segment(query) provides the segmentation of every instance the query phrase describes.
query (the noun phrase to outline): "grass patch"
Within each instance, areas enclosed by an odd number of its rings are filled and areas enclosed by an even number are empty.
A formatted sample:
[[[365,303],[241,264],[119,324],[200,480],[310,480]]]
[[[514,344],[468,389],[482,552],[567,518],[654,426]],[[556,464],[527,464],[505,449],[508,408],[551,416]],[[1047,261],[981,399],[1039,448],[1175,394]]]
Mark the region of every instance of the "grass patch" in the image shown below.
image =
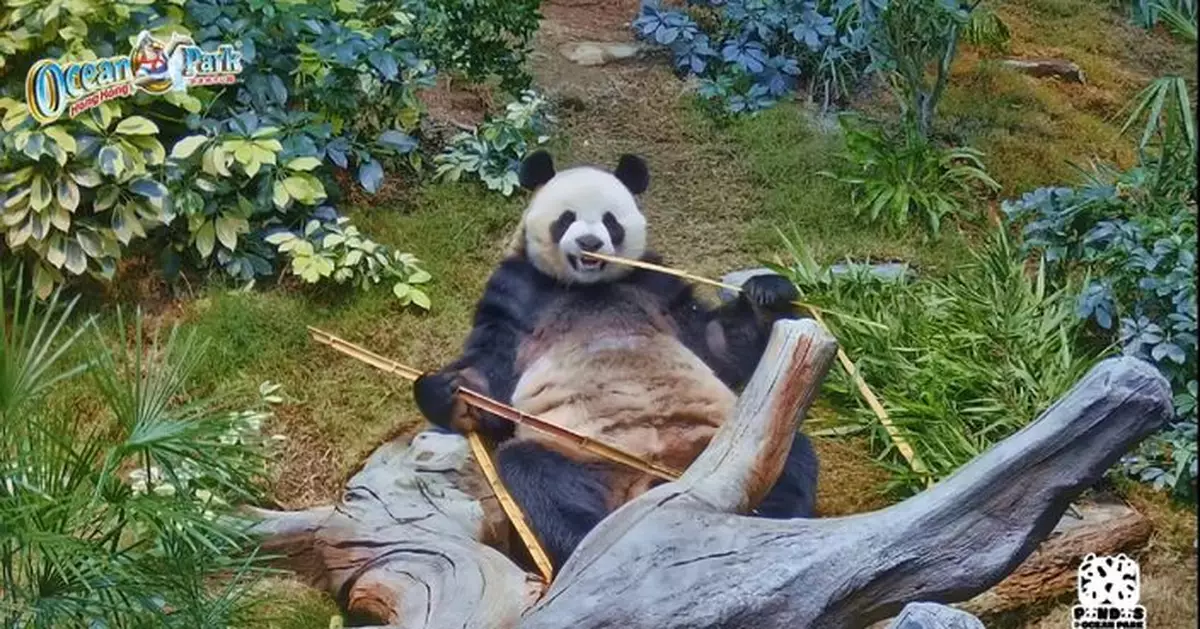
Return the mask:
[[[338,354],[309,340],[306,325],[315,325],[418,368],[437,368],[456,355],[469,327],[474,305],[520,213],[520,199],[505,200],[474,185],[434,184],[412,191],[394,207],[351,210],[350,215],[374,240],[414,253],[434,276],[429,288],[434,303],[429,313],[401,307],[384,285],[367,293],[350,287],[300,286],[290,280],[272,289],[246,291],[211,284],[196,298],[174,304],[179,314],[160,318],[160,324],[178,321],[207,340],[207,350],[195,383],[198,390],[252,393],[262,380],[280,383],[286,401],[263,431],[287,436],[273,465],[273,496],[283,506],[296,507],[329,501],[341,482],[372,448],[390,436],[415,429],[422,422],[406,383]],[[63,403],[82,409],[90,402],[87,390],[72,390]],[[102,328],[114,328],[115,317],[108,306],[98,319]],[[120,306],[128,311],[135,306],[127,301]]]
[[[968,240],[948,223],[940,240],[927,242],[919,226],[897,233],[882,226],[867,226],[854,217],[849,206],[850,191],[843,184],[816,173],[832,168],[842,148],[842,140],[833,121],[817,119],[798,104],[783,103],[754,117],[733,122],[726,132],[750,177],[757,210],[751,218],[745,247],[758,254],[783,250],[777,230],[801,234],[819,261],[835,261],[843,259],[905,260],[932,273],[952,268],[967,258]]]
[[[1087,84],[1074,84],[1022,75],[967,47],[961,52],[939,110],[939,128],[958,139],[987,153],[985,160],[991,173],[1003,187],[1002,196],[1011,197],[1041,186],[1073,183],[1079,179],[1071,163],[1083,165],[1095,157],[1129,167],[1134,157],[1131,140],[1118,137],[1121,108],[1153,79],[1165,73],[1194,78],[1197,69],[1194,53],[1161,29],[1147,30],[1131,23],[1125,14],[1106,3],[1084,0],[1013,0],[995,5],[995,10],[1012,31],[1011,56],[1018,58],[1059,58],[1077,63],[1084,72]]]

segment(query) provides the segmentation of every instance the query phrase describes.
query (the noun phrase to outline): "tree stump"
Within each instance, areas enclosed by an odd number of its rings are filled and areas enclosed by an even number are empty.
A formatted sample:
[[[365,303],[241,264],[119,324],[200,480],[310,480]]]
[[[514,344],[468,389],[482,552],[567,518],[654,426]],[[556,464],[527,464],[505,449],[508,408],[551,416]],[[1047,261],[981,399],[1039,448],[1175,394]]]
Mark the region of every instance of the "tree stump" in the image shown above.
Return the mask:
[[[1170,386],[1151,364],[1127,356],[1102,361],[1041,417],[927,491],[877,512],[829,519],[768,520],[745,515],[779,475],[791,432],[816,394],[836,352],[836,342],[811,319],[777,322],[763,359],[730,418],[680,479],[654,488],[609,515],[581,543],[547,590],[538,598],[540,582],[487,545],[479,501],[457,487],[458,453],[434,469],[403,454],[369,463],[350,483],[339,505],[295,513],[258,512],[269,549],[285,550],[289,561],[359,618],[404,627],[697,629],[727,627],[855,629],[895,616],[894,629],[972,627],[969,616],[947,610],[910,603],[958,603],[984,592],[1014,570],[1052,530],[1073,498],[1097,481],[1122,454],[1172,416]],[[422,488],[431,482],[441,490],[436,496]]]

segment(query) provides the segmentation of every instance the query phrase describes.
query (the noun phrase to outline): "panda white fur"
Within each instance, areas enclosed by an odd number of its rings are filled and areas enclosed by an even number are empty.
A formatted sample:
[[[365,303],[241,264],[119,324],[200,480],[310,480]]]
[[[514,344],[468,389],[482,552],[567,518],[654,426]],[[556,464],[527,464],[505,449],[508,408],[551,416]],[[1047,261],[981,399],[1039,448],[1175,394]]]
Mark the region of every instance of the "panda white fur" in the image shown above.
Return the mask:
[[[538,151],[522,162],[520,184],[534,193],[522,219],[513,253],[495,270],[476,309],[474,325],[459,358],[441,370],[423,375],[413,387],[417,405],[433,424],[454,431],[478,430],[498,441],[497,464],[504,483],[522,507],[557,569],[591,528],[613,510],[658,483],[657,479],[558,442],[535,430],[468,408],[453,395],[459,386],[475,389],[531,414],[664,465],[683,470],[696,458],[734,407],[737,392],[756,368],[775,320],[794,317],[790,304],[798,295],[787,279],[772,275],[750,278],[739,299],[713,310],[697,300],[689,284],[669,275],[583,258],[584,250],[661,263],[661,259],[646,250],[647,224],[635,197],[647,188],[649,177],[645,163],[637,156],[623,155],[614,171],[582,165],[556,173],[550,154]],[[813,514],[817,473],[816,455],[805,437],[797,433],[781,477],[756,512],[764,517],[808,517]]]

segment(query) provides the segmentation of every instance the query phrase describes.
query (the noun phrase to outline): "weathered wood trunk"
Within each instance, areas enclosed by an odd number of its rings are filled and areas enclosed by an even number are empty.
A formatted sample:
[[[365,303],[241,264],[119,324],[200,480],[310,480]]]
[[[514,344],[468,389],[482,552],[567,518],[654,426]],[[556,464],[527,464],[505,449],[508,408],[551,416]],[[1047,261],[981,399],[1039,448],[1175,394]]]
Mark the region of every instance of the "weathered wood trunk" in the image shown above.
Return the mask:
[[[1128,357],[1105,360],[1041,417],[934,487],[897,505],[872,513],[829,519],[768,520],[744,515],[778,478],[789,435],[815,395],[835,353],[836,344],[812,320],[776,323],[767,352],[731,418],[679,480],[657,487],[614,512],[586,537],[543,596],[539,582],[489,546],[481,503],[455,484],[466,453],[465,439],[437,434],[448,462],[433,467],[405,454],[367,464],[337,506],[293,514],[259,512],[270,549],[285,550],[291,563],[360,618],[405,627],[641,628],[652,629],[723,627],[856,629],[901,613],[892,628],[977,627],[969,616],[936,606],[904,606],[917,602],[960,603],[987,590],[1013,571],[1053,529],[1072,498],[1097,481],[1119,456],[1171,417],[1170,387],[1150,364]]]

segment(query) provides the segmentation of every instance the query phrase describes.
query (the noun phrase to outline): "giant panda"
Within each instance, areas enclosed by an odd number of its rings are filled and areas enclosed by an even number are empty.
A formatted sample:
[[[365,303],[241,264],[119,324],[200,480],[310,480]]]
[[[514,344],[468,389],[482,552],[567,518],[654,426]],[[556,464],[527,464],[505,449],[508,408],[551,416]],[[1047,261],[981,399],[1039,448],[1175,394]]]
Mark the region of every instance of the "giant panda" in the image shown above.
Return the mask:
[[[623,449],[648,460],[683,470],[696,458],[734,407],[738,392],[756,369],[776,319],[797,317],[790,304],[799,296],[792,282],[778,275],[755,276],[746,282],[738,299],[715,309],[700,303],[689,284],[673,276],[582,257],[589,251],[660,263],[661,258],[647,249],[648,225],[636,199],[650,183],[647,165],[636,155],[621,155],[614,170],[582,165],[556,172],[551,154],[540,150],[526,157],[519,169],[519,184],[533,193],[522,218],[512,252],[491,275],[475,311],[473,327],[458,358],[440,370],[423,374],[414,385],[415,402],[426,418],[446,431],[479,431],[497,442],[496,461],[502,481],[522,508],[556,568],[560,568],[584,536],[611,511],[662,481],[639,471],[604,460],[526,427],[468,407],[454,395],[458,386],[470,388],[553,423]],[[762,517],[812,517],[818,469],[815,452],[805,436],[796,432],[781,476],[755,512]]]

